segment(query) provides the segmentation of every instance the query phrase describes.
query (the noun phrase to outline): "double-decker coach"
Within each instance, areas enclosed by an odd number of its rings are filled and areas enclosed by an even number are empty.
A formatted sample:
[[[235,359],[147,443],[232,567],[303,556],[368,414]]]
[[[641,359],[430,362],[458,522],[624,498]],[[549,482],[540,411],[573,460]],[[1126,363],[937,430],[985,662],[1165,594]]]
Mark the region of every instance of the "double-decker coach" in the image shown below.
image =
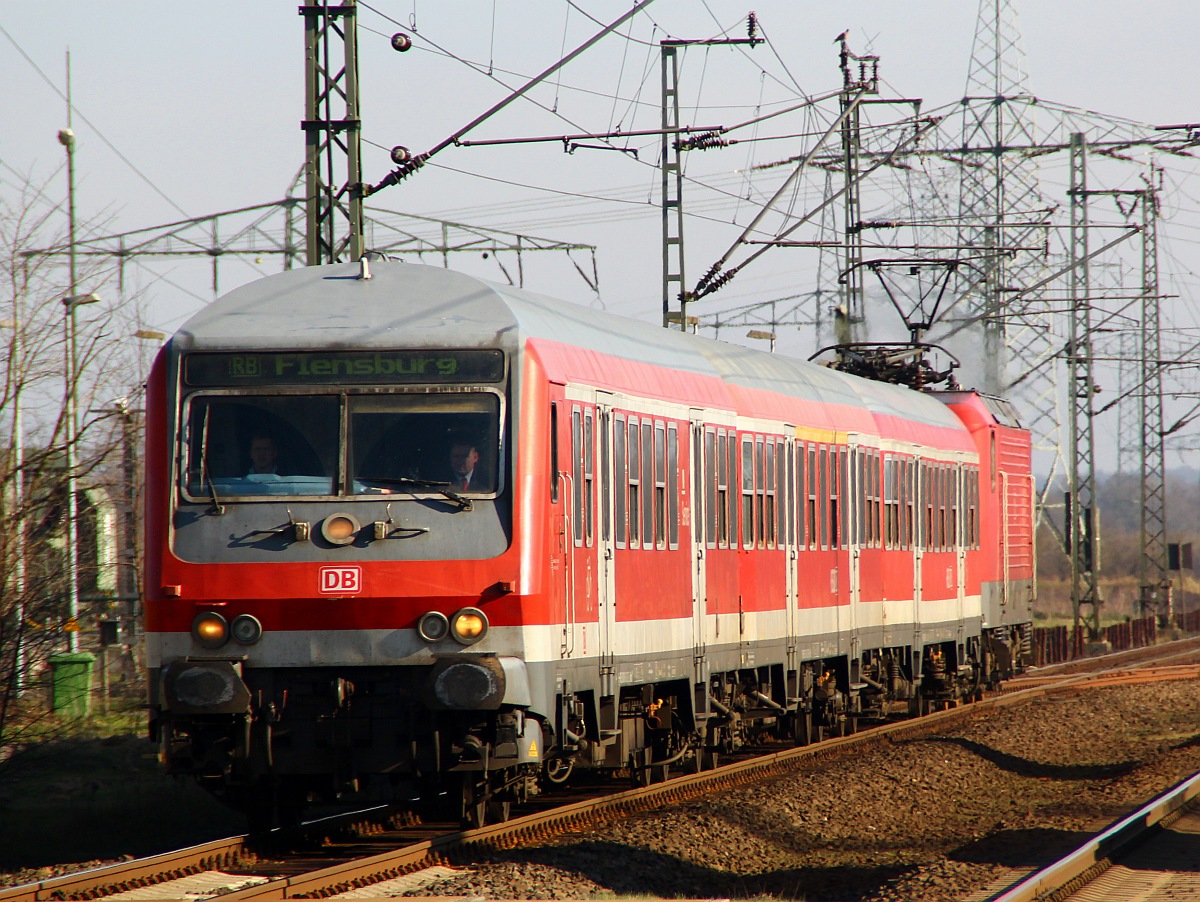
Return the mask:
[[[148,389],[145,602],[152,722],[168,770],[194,777],[262,824],[295,817],[309,798],[452,801],[468,824],[507,817],[510,805],[582,768],[626,770],[642,781],[662,778],[673,767],[702,768],[763,732],[808,742],[902,707],[918,711],[970,697],[1008,673],[1027,642],[1033,591],[1032,502],[1028,437],[1005,402],[964,390],[920,391],[639,323],[443,269],[379,259],[284,272],[235,290],[187,322],[156,360]]]

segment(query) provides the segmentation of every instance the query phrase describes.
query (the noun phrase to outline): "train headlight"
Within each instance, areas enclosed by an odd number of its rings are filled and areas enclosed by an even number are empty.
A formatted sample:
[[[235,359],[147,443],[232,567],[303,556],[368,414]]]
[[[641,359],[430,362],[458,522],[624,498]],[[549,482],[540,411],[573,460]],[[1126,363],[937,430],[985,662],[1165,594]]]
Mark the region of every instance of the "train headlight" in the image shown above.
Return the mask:
[[[335,513],[325,518],[321,525],[321,533],[325,540],[334,545],[344,545],[351,544],[355,539],[361,527],[358,521],[353,515],[346,513]]]
[[[191,630],[193,638],[202,646],[213,649],[218,648],[225,644],[229,637],[229,625],[221,614],[212,611],[199,613],[194,619]]]
[[[450,630],[455,640],[464,645],[471,645],[482,639],[486,634],[488,627],[488,621],[485,614],[477,608],[467,607],[456,612],[450,620]]]
[[[430,611],[421,616],[418,622],[418,632],[424,640],[431,643],[445,638],[450,629],[449,619],[439,611]]]
[[[261,639],[263,631],[262,626],[258,619],[249,614],[242,614],[234,618],[228,630],[236,643],[243,645],[253,645]]]

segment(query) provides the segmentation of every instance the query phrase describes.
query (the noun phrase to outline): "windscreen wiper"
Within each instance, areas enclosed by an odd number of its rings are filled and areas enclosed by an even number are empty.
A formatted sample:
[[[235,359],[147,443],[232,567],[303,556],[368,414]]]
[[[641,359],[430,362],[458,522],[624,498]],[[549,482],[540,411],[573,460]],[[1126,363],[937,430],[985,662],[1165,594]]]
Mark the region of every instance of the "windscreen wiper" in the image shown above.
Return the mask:
[[[225,511],[224,505],[220,503],[215,487],[208,469],[208,461],[207,457],[209,426],[209,416],[211,412],[211,405],[206,405],[203,418],[201,442],[200,466],[202,483],[207,482],[213,503],[213,509],[217,515],[223,515]]]
[[[433,489],[443,496],[459,505],[460,509],[470,511],[473,507],[472,501],[449,489],[451,482],[430,480],[408,477],[377,477],[359,476],[358,479],[363,482],[403,486],[425,487]]]

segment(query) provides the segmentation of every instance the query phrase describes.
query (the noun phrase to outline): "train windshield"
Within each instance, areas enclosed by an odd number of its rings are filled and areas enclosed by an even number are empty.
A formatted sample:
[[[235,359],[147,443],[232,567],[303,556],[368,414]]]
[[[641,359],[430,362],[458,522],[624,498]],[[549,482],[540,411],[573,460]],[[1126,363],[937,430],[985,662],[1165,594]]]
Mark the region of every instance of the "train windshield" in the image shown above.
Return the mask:
[[[435,494],[446,490],[473,495],[492,495],[498,489],[501,406],[499,394],[485,390],[423,393],[363,394],[196,395],[191,399],[187,419],[185,492],[193,500],[253,496],[307,496],[405,494]]]

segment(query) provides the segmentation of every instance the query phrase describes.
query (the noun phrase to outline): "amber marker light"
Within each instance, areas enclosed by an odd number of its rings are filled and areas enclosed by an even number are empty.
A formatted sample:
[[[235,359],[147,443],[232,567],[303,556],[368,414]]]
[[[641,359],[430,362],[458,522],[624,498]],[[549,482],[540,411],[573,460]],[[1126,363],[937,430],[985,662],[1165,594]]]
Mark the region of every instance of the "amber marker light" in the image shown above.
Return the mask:
[[[321,525],[321,535],[330,543],[336,545],[346,545],[352,543],[361,527],[356,518],[347,513],[335,513],[325,518]]]
[[[229,636],[228,624],[224,617],[218,613],[209,611],[198,614],[193,621],[191,632],[195,640],[201,645],[207,648],[218,648],[226,643]]]
[[[462,644],[467,645],[473,644],[483,638],[488,628],[487,618],[481,610],[471,607],[462,609],[455,613],[451,619],[451,632],[454,638]]]

